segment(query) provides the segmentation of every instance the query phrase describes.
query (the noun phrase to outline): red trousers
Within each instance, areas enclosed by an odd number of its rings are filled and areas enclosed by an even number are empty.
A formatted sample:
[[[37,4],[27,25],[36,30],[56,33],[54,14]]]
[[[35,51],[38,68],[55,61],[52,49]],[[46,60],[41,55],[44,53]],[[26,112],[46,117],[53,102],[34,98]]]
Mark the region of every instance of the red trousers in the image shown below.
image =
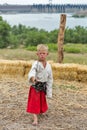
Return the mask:
[[[46,100],[46,96],[44,92],[42,91],[37,92],[34,87],[30,86],[30,88],[28,98],[27,108],[27,112],[35,114],[38,114],[46,112],[48,110],[48,106]]]

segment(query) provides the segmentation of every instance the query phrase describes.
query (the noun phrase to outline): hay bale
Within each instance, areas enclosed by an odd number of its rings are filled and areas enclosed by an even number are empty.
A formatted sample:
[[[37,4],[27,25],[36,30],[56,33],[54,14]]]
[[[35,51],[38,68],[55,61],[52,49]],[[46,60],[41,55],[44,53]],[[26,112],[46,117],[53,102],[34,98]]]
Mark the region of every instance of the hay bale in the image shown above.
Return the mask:
[[[0,74],[7,75],[14,77],[18,75],[21,76],[23,76],[24,70],[24,66],[23,61],[13,61],[3,60],[5,61],[1,61],[0,64]]]
[[[83,65],[85,66],[80,65],[78,66],[77,77],[78,81],[85,82],[87,82],[87,66]]]
[[[50,65],[51,64],[53,72],[53,76],[54,80],[60,79],[67,80],[72,80],[84,82],[87,82],[87,67],[86,65],[72,64],[64,64],[54,63],[53,61],[49,61]],[[9,60],[0,60],[0,78],[3,74],[5,76],[7,75],[11,77],[20,77],[18,76],[22,77],[27,78],[28,74],[29,71],[32,65],[32,63],[35,61],[29,61],[13,60],[15,61]]]
[[[0,76],[1,74],[0,78],[2,75],[6,76],[15,77],[19,77],[19,76],[23,77],[27,76],[28,73],[30,69],[33,62],[34,61],[28,61],[14,60],[15,61],[11,60],[0,60]]]
[[[57,63],[52,65],[53,71],[53,73],[54,79],[58,79],[59,78],[60,79],[73,80],[77,78],[77,66],[75,64],[69,65],[71,64],[59,64]]]
[[[25,68],[24,73],[24,77],[27,78],[28,76],[28,74],[31,68],[32,64],[34,61],[27,61],[24,67]]]

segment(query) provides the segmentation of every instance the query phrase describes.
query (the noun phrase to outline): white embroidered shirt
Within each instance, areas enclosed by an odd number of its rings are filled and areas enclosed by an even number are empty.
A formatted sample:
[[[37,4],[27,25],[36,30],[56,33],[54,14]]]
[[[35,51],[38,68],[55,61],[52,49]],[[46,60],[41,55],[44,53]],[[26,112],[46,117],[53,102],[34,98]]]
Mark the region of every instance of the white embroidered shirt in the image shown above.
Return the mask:
[[[31,77],[35,77],[38,81],[42,82],[46,82],[47,84],[46,88],[47,86],[47,96],[51,98],[52,96],[52,90],[53,78],[51,66],[47,61],[45,69],[41,62],[37,61],[35,61],[32,66],[30,72],[28,74],[28,81],[29,79],[29,82]]]

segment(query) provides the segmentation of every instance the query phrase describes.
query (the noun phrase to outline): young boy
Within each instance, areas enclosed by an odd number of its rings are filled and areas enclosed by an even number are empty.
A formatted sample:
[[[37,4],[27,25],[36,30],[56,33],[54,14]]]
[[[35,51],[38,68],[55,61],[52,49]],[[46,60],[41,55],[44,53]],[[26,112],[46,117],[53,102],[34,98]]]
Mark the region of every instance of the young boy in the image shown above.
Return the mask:
[[[33,114],[34,122],[33,120],[33,125],[37,125],[38,123],[38,119],[37,115],[43,113],[45,113],[48,109],[48,107],[46,99],[46,95],[51,98],[52,96],[52,88],[53,78],[51,66],[46,60],[46,59],[48,55],[48,46],[44,45],[45,44],[41,44],[37,46],[37,52],[38,60],[34,62],[28,75],[28,79],[31,84],[29,92],[28,101],[27,108],[27,112],[31,113]]]

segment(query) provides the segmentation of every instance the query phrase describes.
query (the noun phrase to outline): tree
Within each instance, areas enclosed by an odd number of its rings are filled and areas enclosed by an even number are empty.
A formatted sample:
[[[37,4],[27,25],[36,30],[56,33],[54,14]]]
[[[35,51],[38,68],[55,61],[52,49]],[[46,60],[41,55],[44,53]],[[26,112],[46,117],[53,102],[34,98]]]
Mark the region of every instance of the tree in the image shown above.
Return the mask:
[[[3,20],[1,16],[0,17],[0,48],[3,48],[8,46],[9,44],[9,37],[8,39],[10,32],[10,26],[7,22]]]

